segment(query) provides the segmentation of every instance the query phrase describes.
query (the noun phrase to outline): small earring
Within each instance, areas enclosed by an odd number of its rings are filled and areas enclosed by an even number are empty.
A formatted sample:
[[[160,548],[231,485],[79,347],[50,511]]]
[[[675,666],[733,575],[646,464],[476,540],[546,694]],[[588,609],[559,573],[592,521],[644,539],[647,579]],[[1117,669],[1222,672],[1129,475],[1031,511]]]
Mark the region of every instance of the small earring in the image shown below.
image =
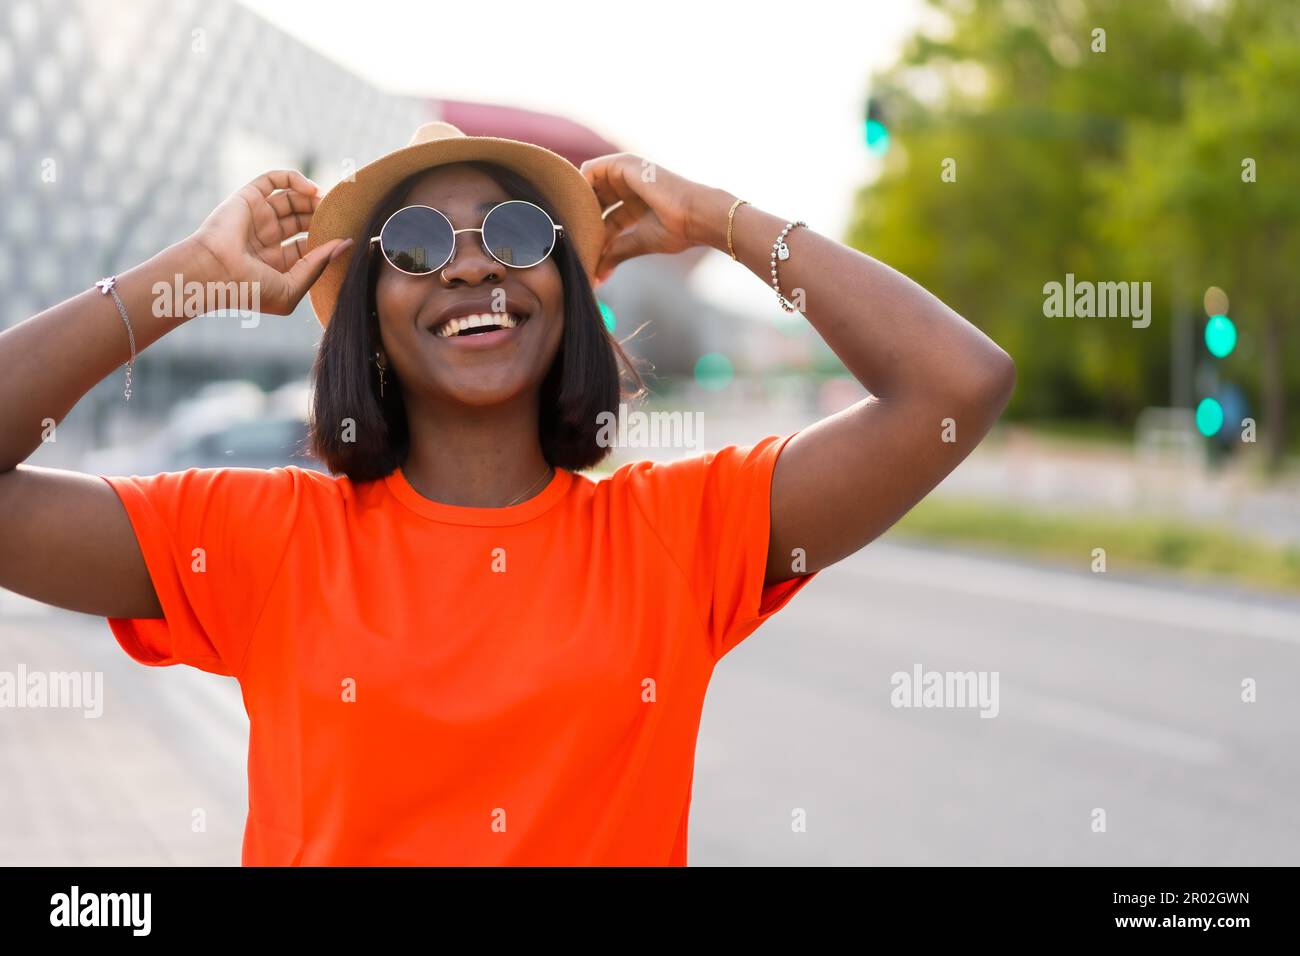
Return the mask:
[[[384,387],[386,379],[385,377],[386,365],[380,364],[378,360],[380,353],[376,351],[375,355],[376,359],[376,364],[379,370],[381,398],[384,396]]]

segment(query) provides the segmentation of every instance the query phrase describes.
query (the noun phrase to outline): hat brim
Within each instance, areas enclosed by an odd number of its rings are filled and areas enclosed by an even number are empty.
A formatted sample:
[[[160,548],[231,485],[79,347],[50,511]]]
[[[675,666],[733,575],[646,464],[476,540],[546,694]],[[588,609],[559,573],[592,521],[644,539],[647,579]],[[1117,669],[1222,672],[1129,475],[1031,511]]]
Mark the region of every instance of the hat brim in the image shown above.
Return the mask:
[[[418,171],[460,161],[479,160],[497,163],[527,178],[554,208],[569,240],[592,283],[604,241],[604,223],[598,198],[578,168],[559,154],[538,145],[500,137],[454,136],[400,148],[358,169],[352,178],[339,181],[322,198],[314,213],[307,239],[307,253],[333,239],[352,238],[355,244],[329,264],[308,292],[312,307],[322,327],[328,325],[352,255],[366,250],[370,238],[361,233],[376,204],[395,185]]]

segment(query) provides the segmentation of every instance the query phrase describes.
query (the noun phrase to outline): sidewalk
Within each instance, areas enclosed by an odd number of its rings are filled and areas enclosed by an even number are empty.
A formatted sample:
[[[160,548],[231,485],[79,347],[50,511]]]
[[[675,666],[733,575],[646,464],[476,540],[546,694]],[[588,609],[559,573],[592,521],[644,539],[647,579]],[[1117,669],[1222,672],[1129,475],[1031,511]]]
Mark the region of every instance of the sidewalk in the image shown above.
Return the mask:
[[[1141,458],[1135,448],[1061,439],[1015,425],[999,425],[971,455],[936,488],[934,495],[1020,504],[1049,512],[1100,513],[1121,517],[1166,518],[1227,528],[1284,545],[1300,545],[1300,475],[1294,469],[1271,483],[1240,461],[1215,471],[1171,459]],[[776,402],[757,394],[721,402],[694,395],[670,407],[699,409],[703,412],[703,446],[707,449],[750,443],[769,434],[786,434],[806,427],[834,410],[812,408],[796,401]],[[666,460],[698,452],[694,449],[616,448],[611,466],[639,458]]]

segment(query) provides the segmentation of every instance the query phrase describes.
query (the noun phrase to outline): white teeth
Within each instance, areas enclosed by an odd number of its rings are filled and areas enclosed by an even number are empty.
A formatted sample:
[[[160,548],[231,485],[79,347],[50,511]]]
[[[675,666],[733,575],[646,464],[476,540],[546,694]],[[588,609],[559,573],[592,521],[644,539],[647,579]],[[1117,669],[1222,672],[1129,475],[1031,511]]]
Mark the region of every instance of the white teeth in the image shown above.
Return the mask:
[[[486,325],[501,326],[508,328],[514,328],[521,322],[517,315],[510,313],[480,313],[451,319],[442,325],[437,332],[438,337],[453,337],[466,328],[473,328]]]

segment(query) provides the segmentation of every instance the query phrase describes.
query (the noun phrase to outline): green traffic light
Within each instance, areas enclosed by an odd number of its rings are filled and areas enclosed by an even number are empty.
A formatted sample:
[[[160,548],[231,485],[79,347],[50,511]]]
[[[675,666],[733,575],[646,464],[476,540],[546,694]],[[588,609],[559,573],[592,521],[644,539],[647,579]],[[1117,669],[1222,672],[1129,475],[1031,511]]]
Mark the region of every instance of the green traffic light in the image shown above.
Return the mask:
[[[1213,437],[1222,429],[1224,422],[1224,413],[1222,407],[1218,401],[1212,398],[1205,398],[1198,406],[1196,412],[1196,424],[1199,431],[1206,437]]]
[[[1232,352],[1237,342],[1237,332],[1234,324],[1228,316],[1221,314],[1211,316],[1206,326],[1204,335],[1206,346],[1213,355],[1219,358],[1224,358]]]
[[[867,145],[870,150],[879,155],[883,155],[889,148],[889,133],[884,124],[874,119],[868,119],[865,124],[865,136]]]
[[[697,361],[694,372],[695,381],[702,387],[714,391],[725,389],[733,380],[734,372],[731,362],[725,355],[715,352],[703,354]]]

